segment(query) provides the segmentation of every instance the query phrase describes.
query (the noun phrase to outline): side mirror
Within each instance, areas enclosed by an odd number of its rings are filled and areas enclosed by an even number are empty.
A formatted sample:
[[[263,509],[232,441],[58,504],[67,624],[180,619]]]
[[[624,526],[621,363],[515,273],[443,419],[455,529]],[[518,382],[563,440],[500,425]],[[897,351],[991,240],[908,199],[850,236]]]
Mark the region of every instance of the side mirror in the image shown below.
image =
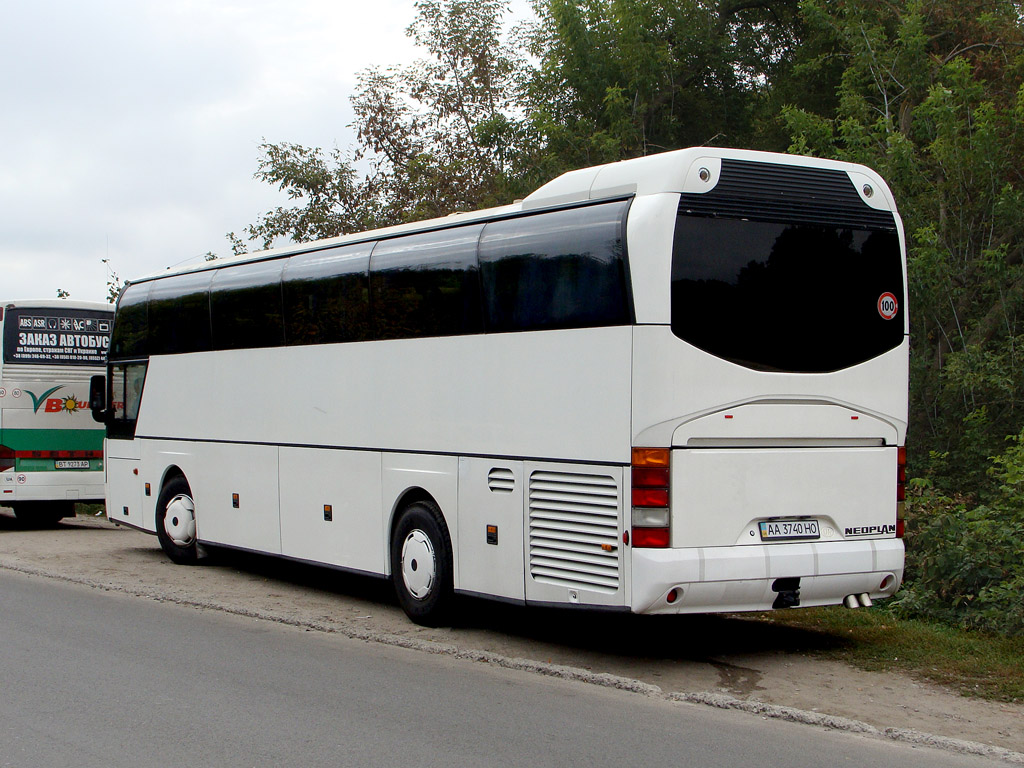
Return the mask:
[[[104,375],[95,375],[90,378],[89,402],[92,415],[95,421],[102,423],[106,423],[108,415],[106,404],[106,380]]]

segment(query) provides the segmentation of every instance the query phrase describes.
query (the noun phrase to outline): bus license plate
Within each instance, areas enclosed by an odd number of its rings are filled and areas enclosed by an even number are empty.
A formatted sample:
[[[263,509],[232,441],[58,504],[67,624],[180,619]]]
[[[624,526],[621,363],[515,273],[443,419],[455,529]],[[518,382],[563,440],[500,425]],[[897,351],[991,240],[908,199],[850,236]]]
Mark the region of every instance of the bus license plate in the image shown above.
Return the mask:
[[[90,465],[88,460],[55,460],[55,469],[89,469]]]
[[[819,524],[817,520],[809,519],[795,519],[793,520],[781,520],[763,521],[759,523],[760,531],[761,541],[805,539],[816,539],[820,538]]]

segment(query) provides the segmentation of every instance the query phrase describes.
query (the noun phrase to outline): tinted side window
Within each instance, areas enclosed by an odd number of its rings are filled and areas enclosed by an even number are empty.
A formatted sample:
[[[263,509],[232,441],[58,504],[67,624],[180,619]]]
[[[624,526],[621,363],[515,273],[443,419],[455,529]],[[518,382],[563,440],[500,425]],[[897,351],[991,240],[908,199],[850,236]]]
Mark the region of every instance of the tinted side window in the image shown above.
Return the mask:
[[[152,283],[144,282],[127,285],[118,300],[108,357],[112,359],[120,359],[144,356],[150,354],[147,343],[148,323],[148,314],[147,310],[148,296]]]
[[[483,227],[476,225],[407,236],[379,242],[372,252],[370,279],[371,301],[375,337],[382,339],[470,334],[482,332],[476,257],[477,242]]]
[[[627,202],[615,202],[510,219],[486,224],[480,244],[479,257],[487,331],[496,332],[603,326],[630,323],[630,315],[623,232]]]
[[[295,255],[285,265],[283,286],[286,340],[289,345],[318,344],[365,340],[370,338],[369,281],[369,257],[373,242]]]
[[[284,345],[284,335],[281,278],[284,261],[279,259],[222,268],[216,271],[212,280],[210,297],[212,338],[214,349],[256,348]]]
[[[210,324],[209,289],[213,271],[179,275],[154,282],[149,297],[149,333],[151,354],[169,354],[210,350],[212,346]]]

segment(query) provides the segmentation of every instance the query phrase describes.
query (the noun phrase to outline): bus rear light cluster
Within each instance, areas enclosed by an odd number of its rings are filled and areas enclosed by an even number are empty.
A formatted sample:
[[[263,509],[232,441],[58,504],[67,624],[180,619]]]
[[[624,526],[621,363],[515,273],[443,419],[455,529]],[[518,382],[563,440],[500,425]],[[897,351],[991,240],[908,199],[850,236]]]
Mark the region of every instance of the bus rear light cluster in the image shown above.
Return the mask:
[[[903,538],[905,531],[905,498],[906,476],[906,446],[900,446],[898,450],[897,504],[896,527],[896,534],[897,538]]]
[[[631,514],[632,544],[634,548],[668,548],[670,541],[670,449],[652,448],[634,448],[632,452]]]
[[[15,465],[15,452],[6,446],[0,445],[0,471],[5,471],[14,469]]]

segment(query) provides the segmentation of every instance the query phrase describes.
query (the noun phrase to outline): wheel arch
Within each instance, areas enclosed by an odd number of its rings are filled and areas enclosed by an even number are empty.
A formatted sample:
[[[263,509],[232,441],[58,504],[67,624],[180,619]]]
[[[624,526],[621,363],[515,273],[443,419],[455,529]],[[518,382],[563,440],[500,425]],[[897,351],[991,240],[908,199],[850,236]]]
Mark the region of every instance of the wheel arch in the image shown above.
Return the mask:
[[[431,493],[419,486],[411,486],[403,491],[396,499],[390,510],[387,531],[387,545],[390,550],[390,543],[393,538],[399,517],[402,511],[413,503],[424,501],[429,502],[438,508],[445,525],[451,536],[451,526],[442,507]],[[390,562],[387,567],[390,573]]]
[[[177,464],[171,464],[165,468],[160,482],[159,489],[162,490],[173,478],[178,477],[183,478],[191,490],[191,486],[184,471]]]

